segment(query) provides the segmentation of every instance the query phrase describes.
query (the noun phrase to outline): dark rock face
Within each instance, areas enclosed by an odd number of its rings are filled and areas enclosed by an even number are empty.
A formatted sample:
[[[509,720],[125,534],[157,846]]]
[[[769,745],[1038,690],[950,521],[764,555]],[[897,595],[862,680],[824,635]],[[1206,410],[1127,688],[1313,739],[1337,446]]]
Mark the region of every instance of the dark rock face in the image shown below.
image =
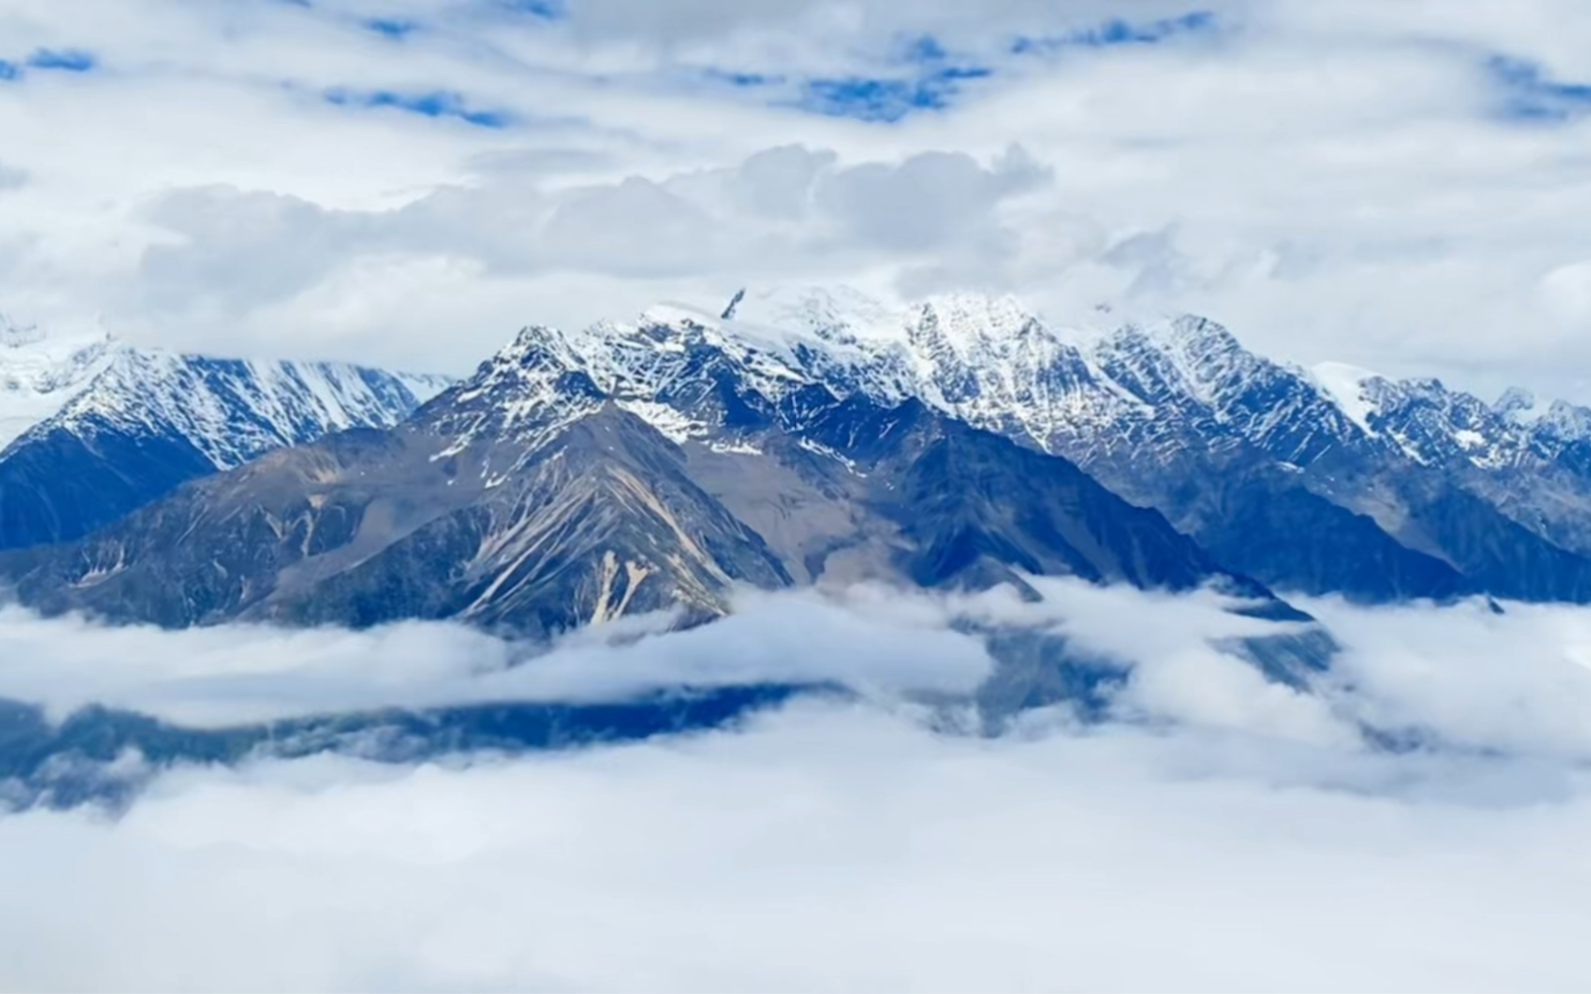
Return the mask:
[[[80,537],[173,490],[185,482],[216,471],[209,459],[186,439],[179,436],[139,436],[116,433],[82,435],[60,428],[47,428],[23,439],[0,457],[0,548],[17,548]]]
[[[704,616],[721,613],[735,584],[775,588],[827,576],[832,561],[869,576],[928,586],[984,587],[1032,573],[1184,590],[1226,574],[1156,512],[1125,503],[1066,461],[966,426],[917,405],[863,411],[830,397],[832,417],[814,419],[814,428],[831,442],[846,444],[845,425],[863,418],[875,429],[852,437],[848,452],[771,427],[754,435],[759,451],[718,451],[694,441],[680,448],[633,415],[606,403],[535,445],[477,440],[456,451],[449,439],[425,431],[430,412],[398,431],[344,433],[312,446],[272,453],[236,471],[200,480],[79,542],[11,553],[0,559],[22,601],[48,611],[82,609],[112,618],[182,626],[242,618],[362,626],[404,618],[455,618],[522,633],[541,634],[664,607]],[[765,539],[758,477],[779,481],[775,498],[799,508],[793,526]],[[1226,577],[1232,588],[1266,597],[1257,583]]]
[[[622,614],[675,606],[717,613],[731,583],[781,587],[790,579],[759,539],[684,475],[678,450],[637,417],[604,407],[533,450],[484,443],[447,453],[445,439],[417,430],[345,433],[318,445],[273,453],[236,471],[200,480],[77,543],[12,553],[5,563],[21,574],[16,590],[23,601],[51,611],[81,608],[113,618],[182,626],[243,618],[362,626],[403,618],[455,618],[539,635]]]
[[[396,709],[310,716],[221,728],[189,728],[133,712],[90,705],[52,723],[38,706],[0,699],[0,808],[40,805],[65,808],[91,803],[114,806],[124,803],[158,770],[175,762],[230,764],[253,758],[290,758],[337,750],[380,762],[407,763],[452,753],[483,751],[511,754],[637,741],[658,736],[720,729],[803,695],[835,695],[841,692],[832,687],[779,684],[655,692],[633,699],[601,703],[502,702],[411,711]],[[117,765],[134,753],[141,763],[130,769]]]

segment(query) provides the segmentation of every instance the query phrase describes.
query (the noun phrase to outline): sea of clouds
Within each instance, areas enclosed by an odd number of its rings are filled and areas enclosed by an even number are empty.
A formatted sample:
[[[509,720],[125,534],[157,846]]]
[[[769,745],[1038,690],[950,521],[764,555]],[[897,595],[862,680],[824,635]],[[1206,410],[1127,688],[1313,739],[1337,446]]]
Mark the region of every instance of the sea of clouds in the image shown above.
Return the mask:
[[[125,809],[31,807],[0,816],[0,986],[9,989],[1297,989],[1575,989],[1591,982],[1581,947],[1591,921],[1591,781],[1591,610],[1509,604],[1362,608],[1331,600],[1304,603],[1343,648],[1308,692],[1275,683],[1216,643],[1277,630],[1210,593],[1179,597],[1043,579],[1041,604],[1003,592],[950,598],[877,589],[748,596],[729,620],[681,632],[651,618],[575,636],[536,654],[454,625],[408,624],[364,632],[239,627],[170,632],[0,612],[0,696],[40,704],[54,720],[95,701],[198,727],[390,705],[417,708],[496,700],[617,701],[659,688],[785,682],[845,683],[856,695],[800,698],[726,729],[554,753],[445,755],[419,764],[329,754],[219,766],[177,765],[158,773]],[[1087,719],[1065,703],[1019,715],[998,737],[959,731],[920,702],[967,695],[996,668],[975,631],[999,624],[1045,630],[1122,669],[1103,713]]]

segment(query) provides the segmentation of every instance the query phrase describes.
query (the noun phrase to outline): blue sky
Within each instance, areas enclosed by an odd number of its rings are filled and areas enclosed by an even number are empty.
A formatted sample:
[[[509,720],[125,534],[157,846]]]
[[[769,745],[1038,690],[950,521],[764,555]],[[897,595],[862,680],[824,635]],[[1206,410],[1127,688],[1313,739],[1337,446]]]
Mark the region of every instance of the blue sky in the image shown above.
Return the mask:
[[[1591,401],[1591,234],[1575,219],[1591,211],[1582,165],[1591,155],[1591,11],[1568,0],[1475,0],[1442,13],[1372,0],[1244,2],[951,0],[670,0],[533,0],[73,0],[13,0],[0,8],[0,208],[0,277],[6,309],[50,325],[105,321],[130,337],[182,346],[358,358],[462,371],[530,317],[567,324],[624,315],[658,299],[716,300],[746,283],[846,281],[886,298],[971,288],[1017,293],[1061,321],[1191,309],[1224,320],[1257,346],[1303,363],[1335,358],[1395,373],[1433,371],[1487,393],[1513,381]]]
[[[463,96],[455,92],[439,90],[420,92],[403,92],[388,90],[354,91],[335,87],[325,92],[325,99],[334,105],[361,109],[390,109],[432,118],[455,119],[474,126],[490,128],[504,128],[513,123],[514,115],[508,111],[472,107]]]
[[[1505,116],[1544,123],[1562,122],[1591,112],[1591,82],[1566,82],[1555,78],[1541,65],[1522,58],[1503,55],[1495,55],[1488,59],[1486,65],[1501,93],[1500,106]]]

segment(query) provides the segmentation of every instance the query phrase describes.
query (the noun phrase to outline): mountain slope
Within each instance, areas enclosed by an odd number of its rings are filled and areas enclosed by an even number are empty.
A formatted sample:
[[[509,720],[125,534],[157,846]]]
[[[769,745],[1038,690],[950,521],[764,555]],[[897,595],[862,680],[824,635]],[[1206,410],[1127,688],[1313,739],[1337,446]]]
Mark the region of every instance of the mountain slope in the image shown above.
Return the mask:
[[[1404,545],[1368,515],[1311,490],[1308,479],[1245,436],[1245,430],[1297,451],[1330,452],[1329,438],[1355,429],[1317,390],[1272,364],[1220,355],[1197,340],[1217,333],[1211,324],[1167,330],[1159,342],[1137,329],[1127,328],[1102,343],[1069,340],[1007,298],[951,297],[896,313],[846,291],[743,296],[726,319],[680,307],[654,308],[633,327],[606,322],[573,337],[545,329],[530,331],[549,349],[565,349],[597,384],[680,440],[771,417],[746,407],[726,385],[740,383],[776,408],[813,385],[890,407],[910,397],[955,418],[1068,459],[1135,503],[1156,507],[1230,568],[1272,584],[1311,593],[1341,592],[1363,600],[1449,596],[1466,588],[1466,578],[1439,556]],[[1288,438],[1287,417],[1265,415],[1284,399],[1293,411],[1334,418],[1326,431],[1306,427]],[[794,408],[779,416],[787,430],[798,429],[806,413]],[[1259,376],[1264,388],[1245,398],[1239,383]],[[1267,511],[1239,522],[1233,510]],[[1166,337],[1181,337],[1180,350],[1166,344]]]
[[[678,472],[678,450],[626,412],[604,407],[536,448],[486,442],[448,452],[450,440],[415,426],[334,434],[319,444],[273,452],[237,470],[202,479],[77,543],[10,553],[5,565],[23,564],[20,598],[49,611],[82,608],[110,617],[179,626],[245,618],[366,625],[394,619],[452,617],[539,634],[633,611],[671,606],[716,613],[731,582],[777,587],[789,581],[756,539]]]
[[[1583,573],[1591,546],[1591,477],[1584,473],[1591,447],[1591,411],[1562,404],[1541,408],[1518,395],[1492,406],[1426,381],[1358,383],[1340,368],[1313,374],[1248,352],[1225,328],[1197,317],[1087,331],[1054,328],[1010,298],[955,294],[894,310],[848,291],[807,290],[741,294],[727,318],[642,320],[670,330],[660,341],[742,339],[768,344],[759,358],[779,368],[765,379],[827,383],[843,394],[860,393],[889,404],[911,396],[964,421],[1068,458],[1132,501],[1156,507],[1229,567],[1284,589],[1378,601],[1479,591],[1552,600],[1585,600]],[[1525,580],[1519,569],[1546,570]]]
[[[273,452],[235,470],[199,480],[80,541],[0,555],[0,567],[24,602],[48,611],[80,609],[115,618],[178,626],[244,618],[365,625],[401,618],[454,618],[535,635],[665,607],[699,618],[723,612],[737,583],[768,588],[866,577],[929,586],[982,587],[1036,573],[1181,590],[1214,580],[1249,598],[1270,597],[1259,585],[1228,574],[1156,512],[1127,504],[1068,462],[957,421],[913,399],[892,407],[779,375],[761,350],[738,357],[705,338],[676,344],[651,368],[651,381],[595,363],[548,329],[529,328],[466,382],[446,391],[394,430],[345,432],[311,445]]]
[[[33,425],[55,413],[79,392],[110,363],[114,350],[113,341],[103,334],[66,336],[50,335],[35,326],[18,325],[0,313],[0,450]]]
[[[328,363],[252,362],[142,351],[116,346],[101,371],[56,413],[30,428],[0,452],[0,549],[75,539],[167,493],[186,480],[233,467],[274,448],[308,442],[334,430],[394,425],[446,384],[440,378],[403,376],[366,368]]]

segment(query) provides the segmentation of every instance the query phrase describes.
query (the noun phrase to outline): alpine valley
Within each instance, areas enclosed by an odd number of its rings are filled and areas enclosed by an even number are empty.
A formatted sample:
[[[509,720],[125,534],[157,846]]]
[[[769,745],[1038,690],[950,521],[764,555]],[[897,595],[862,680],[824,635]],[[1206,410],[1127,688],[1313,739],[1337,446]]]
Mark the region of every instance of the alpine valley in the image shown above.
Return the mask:
[[[1303,620],[1273,593],[1339,594],[1362,603],[1484,595],[1534,601],[1591,601],[1591,410],[1511,391],[1494,405],[1431,380],[1395,381],[1337,365],[1303,370],[1250,353],[1222,326],[1191,316],[1088,333],[1053,326],[1012,298],[952,294],[898,309],[840,288],[741,292],[724,308],[653,307],[633,323],[601,323],[574,333],[532,325],[460,383],[327,364],[255,363],[144,352],[96,339],[69,346],[12,328],[0,353],[0,384],[41,416],[0,454],[0,574],[15,599],[36,609],[179,627],[239,620],[366,626],[401,619],[455,619],[536,638],[645,611],[674,610],[687,623],[726,613],[736,586],[773,588],[870,580],[932,588],[980,589],[1046,574],[1177,591],[1215,584],[1264,617]]]

